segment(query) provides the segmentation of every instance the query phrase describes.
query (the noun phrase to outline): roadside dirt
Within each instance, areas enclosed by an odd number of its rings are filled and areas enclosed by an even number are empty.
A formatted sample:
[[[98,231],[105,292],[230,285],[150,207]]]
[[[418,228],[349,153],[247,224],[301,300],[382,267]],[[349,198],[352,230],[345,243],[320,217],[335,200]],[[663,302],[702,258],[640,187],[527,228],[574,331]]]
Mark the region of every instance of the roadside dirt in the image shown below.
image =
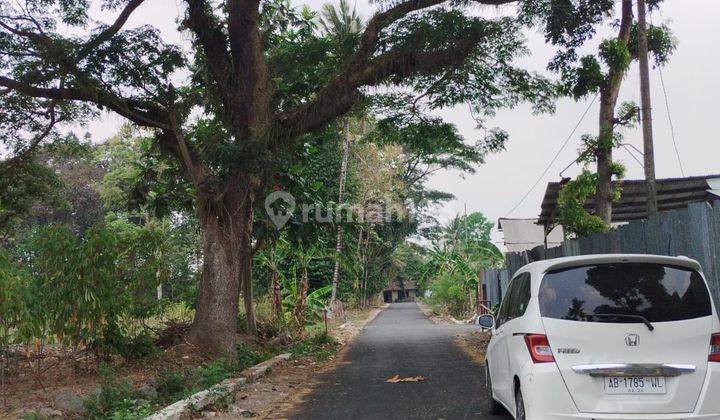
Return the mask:
[[[487,347],[491,337],[490,333],[485,331],[474,331],[467,333],[455,336],[455,342],[472,360],[481,365],[485,365],[485,359]]]
[[[427,318],[436,324],[444,325],[463,324],[468,323],[464,321],[459,320],[448,314],[442,314],[438,313],[430,306],[422,302],[418,301],[416,304]]]
[[[117,377],[129,381],[135,390],[156,377],[162,371],[196,367],[210,360],[205,353],[196,350],[188,344],[180,344],[167,349],[159,349],[156,354],[134,361],[127,361],[120,357],[114,357],[102,362],[93,354],[87,351],[73,352],[63,349],[47,348],[32,351],[26,350],[12,354],[8,357],[0,357],[0,379],[0,419],[13,419],[22,418],[29,412],[40,412],[57,409],[56,395],[69,392],[82,399],[100,390],[100,363],[112,366]],[[238,335],[238,339],[254,345],[251,337]]]
[[[348,312],[343,320],[336,320],[330,330],[334,338],[343,346],[338,353],[326,360],[319,362],[312,356],[295,359],[276,369],[269,375],[247,386],[236,394],[234,403],[223,409],[208,408],[198,418],[210,418],[229,419],[249,417],[271,419],[281,419],[289,417],[295,407],[303,398],[313,390],[316,376],[320,373],[334,368],[343,362],[343,356],[348,347],[347,346],[360,331],[382,311],[385,306],[366,310]]]
[[[99,370],[99,363],[94,355],[87,353],[68,353],[49,349],[40,354],[30,353],[15,356],[11,361],[6,360],[0,361],[6,371],[0,386],[0,418],[20,418],[27,412],[54,408],[54,398],[57,393],[69,390],[81,397],[89,395],[98,390],[100,385]],[[135,364],[113,359],[112,363],[118,365],[118,374],[129,380],[133,385],[138,386],[155,374],[155,370],[147,368],[150,363]],[[153,358],[152,364],[162,365],[165,361],[164,357]]]

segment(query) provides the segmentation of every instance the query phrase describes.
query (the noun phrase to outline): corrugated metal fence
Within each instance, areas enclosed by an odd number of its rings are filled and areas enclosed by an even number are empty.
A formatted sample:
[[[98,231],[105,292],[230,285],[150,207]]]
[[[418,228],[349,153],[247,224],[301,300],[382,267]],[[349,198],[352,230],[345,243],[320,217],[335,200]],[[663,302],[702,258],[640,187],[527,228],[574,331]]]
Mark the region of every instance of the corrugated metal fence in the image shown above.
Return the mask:
[[[640,220],[631,222],[605,234],[598,234],[579,239],[565,241],[562,246],[546,249],[541,246],[525,252],[506,254],[506,269],[486,269],[483,274],[489,301],[495,304],[500,301],[507,286],[508,281],[517,270],[529,262],[566,256],[613,253],[657,254],[675,256],[683,255],[699,261],[708,280],[716,306],[720,308],[720,201],[716,201],[712,206],[706,203],[692,203],[685,209],[661,213],[656,223]]]

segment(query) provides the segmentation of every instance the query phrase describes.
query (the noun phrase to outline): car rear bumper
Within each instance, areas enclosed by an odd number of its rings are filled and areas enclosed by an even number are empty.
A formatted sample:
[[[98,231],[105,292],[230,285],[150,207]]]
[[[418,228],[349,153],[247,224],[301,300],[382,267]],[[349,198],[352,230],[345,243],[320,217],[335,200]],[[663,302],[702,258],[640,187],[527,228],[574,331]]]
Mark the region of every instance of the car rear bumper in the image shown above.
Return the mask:
[[[716,414],[712,414],[702,415],[691,413],[665,414],[651,414],[645,415],[637,414],[627,415],[619,414],[615,415],[605,414],[598,414],[594,413],[588,414],[579,413],[574,415],[556,414],[551,414],[546,417],[536,417],[539,419],[556,420],[565,419],[583,419],[606,420],[668,420],[701,419],[719,419],[720,415]]]
[[[617,414],[595,413],[582,413],[578,411],[568,391],[555,363],[534,364],[528,363],[521,370],[520,381],[526,406],[527,418],[531,420],[595,419],[600,420],[661,420],[694,419],[720,419],[720,363],[709,363],[704,384],[694,411],[690,413],[652,414]]]

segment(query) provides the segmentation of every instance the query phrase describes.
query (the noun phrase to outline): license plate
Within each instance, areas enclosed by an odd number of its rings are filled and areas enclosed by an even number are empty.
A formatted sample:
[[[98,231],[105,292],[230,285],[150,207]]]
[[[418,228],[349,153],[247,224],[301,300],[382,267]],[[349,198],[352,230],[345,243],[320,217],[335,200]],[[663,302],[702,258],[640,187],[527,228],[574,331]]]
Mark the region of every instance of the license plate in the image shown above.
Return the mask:
[[[606,377],[604,380],[604,388],[606,394],[666,394],[665,377]]]

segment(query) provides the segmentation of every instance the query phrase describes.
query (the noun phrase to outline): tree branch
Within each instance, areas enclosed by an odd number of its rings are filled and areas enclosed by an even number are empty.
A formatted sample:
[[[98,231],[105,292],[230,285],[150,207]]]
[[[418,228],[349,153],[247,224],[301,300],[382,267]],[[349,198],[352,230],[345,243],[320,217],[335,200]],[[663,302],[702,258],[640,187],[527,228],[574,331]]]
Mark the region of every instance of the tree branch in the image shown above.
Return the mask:
[[[76,60],[80,60],[99,46],[113,37],[125,24],[131,15],[145,0],[130,0],[111,26],[100,32],[98,35],[91,39],[81,47],[76,56]]]
[[[429,52],[421,52],[405,49],[392,50],[368,62],[367,65],[344,72],[333,79],[322,88],[314,100],[280,116],[277,125],[279,142],[289,142],[301,135],[317,130],[350,110],[351,106],[360,98],[358,88],[366,86],[376,86],[388,81],[400,83],[409,77],[420,75],[430,75],[447,68],[461,65],[473,51],[480,41],[482,35],[478,32],[469,32],[465,38],[457,40],[455,45],[446,49]]]
[[[51,101],[51,103],[47,113],[50,119],[46,128],[32,140],[29,146],[25,150],[10,158],[4,161],[0,162],[0,172],[11,169],[24,161],[29,155],[33,153],[42,142],[51,134],[54,127],[60,120],[56,118],[55,109],[56,105],[55,101]]]
[[[169,115],[170,122],[172,129],[172,136],[177,141],[174,146],[170,140],[166,145],[176,155],[180,158],[181,162],[184,166],[191,181],[196,187],[200,185],[208,171],[204,163],[198,158],[196,154],[191,151],[180,125],[177,120],[174,103],[171,103]],[[170,138],[167,132],[165,136],[161,136],[161,140]]]
[[[26,38],[39,44],[46,48],[52,47],[53,43],[52,39],[43,33],[36,32],[23,30],[13,27],[1,21],[0,22],[0,27],[1,27],[13,34],[21,37]]]
[[[96,90],[87,90],[75,88],[45,88],[29,85],[0,75],[0,86],[7,88],[27,96],[58,100],[79,101],[90,102],[110,109],[140,126],[153,128],[170,129],[167,112],[155,104],[139,100],[121,98],[111,92]]]
[[[360,39],[359,46],[355,53],[348,61],[349,66],[356,65],[368,59],[374,51],[381,31],[405,16],[416,11],[436,6],[446,2],[448,0],[410,0],[398,4],[385,11],[381,12],[375,14],[368,23]],[[469,0],[475,3],[486,5],[498,5],[507,4],[519,1],[520,0]]]
[[[233,101],[238,95],[234,77],[231,57],[227,49],[227,39],[223,31],[222,25],[214,19],[209,4],[204,0],[186,0],[188,7],[188,15],[184,23],[194,34],[205,56],[210,75],[215,83],[219,98],[224,108],[224,116],[229,121],[234,121],[231,112]]]

